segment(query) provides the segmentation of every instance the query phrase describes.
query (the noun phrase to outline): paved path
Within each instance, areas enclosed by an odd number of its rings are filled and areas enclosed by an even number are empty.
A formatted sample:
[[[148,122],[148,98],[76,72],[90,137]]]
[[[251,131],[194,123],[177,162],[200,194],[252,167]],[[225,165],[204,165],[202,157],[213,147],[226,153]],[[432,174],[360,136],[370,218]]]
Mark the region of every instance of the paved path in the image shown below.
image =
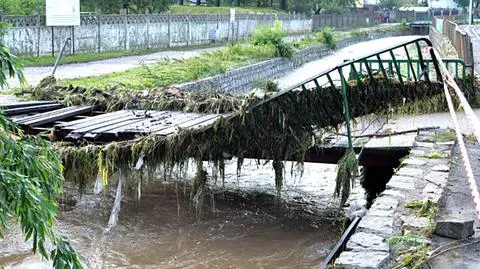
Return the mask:
[[[185,59],[197,56],[204,52],[209,52],[221,49],[222,47],[216,47],[214,48],[209,48],[189,50],[182,51],[178,50],[166,51],[146,55],[134,56],[130,56],[83,63],[67,64],[59,66],[55,75],[59,79],[67,79],[79,77],[96,76],[110,73],[123,71],[146,64],[146,65],[153,64],[162,60],[171,59],[178,60]],[[23,71],[29,85],[36,85],[45,77],[51,74],[52,70],[52,67],[26,67]],[[15,79],[9,79],[9,87],[14,88],[19,86],[19,82]]]
[[[445,192],[444,205],[438,214],[438,219],[447,218],[454,218],[464,220],[475,220],[474,210],[468,182],[463,164],[460,160],[461,156],[457,145],[454,150],[449,180]],[[480,242],[463,248],[453,249],[430,261],[431,268],[438,269],[448,269],[452,268],[473,269],[479,268]],[[477,185],[480,185],[480,145],[477,143],[468,143],[466,146],[472,166]],[[434,236],[432,241],[434,248],[455,242],[454,240],[438,236]],[[477,219],[475,226],[475,235],[468,241],[472,243],[480,237],[480,224]]]

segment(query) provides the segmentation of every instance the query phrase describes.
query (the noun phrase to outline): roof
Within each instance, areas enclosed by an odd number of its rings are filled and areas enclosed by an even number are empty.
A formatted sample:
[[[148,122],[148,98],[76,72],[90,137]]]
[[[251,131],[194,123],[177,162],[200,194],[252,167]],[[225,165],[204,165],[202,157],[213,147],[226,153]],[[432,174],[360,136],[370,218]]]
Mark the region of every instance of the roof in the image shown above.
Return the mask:
[[[432,9],[429,7],[400,7],[399,10],[402,11],[412,11],[424,13],[425,13]]]

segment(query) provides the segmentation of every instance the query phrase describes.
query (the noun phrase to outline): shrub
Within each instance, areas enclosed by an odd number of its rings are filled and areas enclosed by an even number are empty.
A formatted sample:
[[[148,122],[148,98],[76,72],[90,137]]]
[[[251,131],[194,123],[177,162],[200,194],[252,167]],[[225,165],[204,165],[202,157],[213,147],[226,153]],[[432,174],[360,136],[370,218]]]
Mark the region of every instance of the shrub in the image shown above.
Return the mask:
[[[275,46],[276,50],[276,56],[285,57],[291,58],[293,51],[292,47],[283,40],[286,35],[286,33],[283,29],[280,21],[275,21],[274,25],[268,26],[261,26],[257,28],[253,34],[252,44],[257,46],[262,45],[271,45]]]
[[[320,40],[322,43],[326,44],[328,48],[333,49],[331,50],[336,49],[336,43],[333,32],[333,29],[329,27],[325,27],[316,35]]]

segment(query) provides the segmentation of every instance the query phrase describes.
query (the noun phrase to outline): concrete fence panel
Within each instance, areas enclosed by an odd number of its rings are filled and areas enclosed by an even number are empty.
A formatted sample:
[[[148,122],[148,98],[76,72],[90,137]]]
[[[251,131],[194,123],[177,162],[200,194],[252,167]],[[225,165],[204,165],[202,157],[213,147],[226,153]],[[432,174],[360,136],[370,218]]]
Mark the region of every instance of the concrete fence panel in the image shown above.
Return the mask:
[[[99,14],[81,16],[81,25],[74,27],[45,27],[45,16],[4,16],[0,19],[11,26],[4,38],[5,43],[16,55],[46,55],[59,52],[64,40],[69,37],[73,40],[67,48],[67,52],[74,53],[100,52],[105,51],[162,48],[197,45],[201,45],[211,42],[213,38],[219,41],[233,41],[251,38],[254,31],[259,25],[265,25],[273,23],[277,19],[282,21],[284,29],[290,34],[306,33],[312,31],[313,19],[305,15],[293,14],[278,15],[268,14],[238,14],[235,23],[231,23],[229,14],[197,15],[147,14],[121,15],[109,15]]]

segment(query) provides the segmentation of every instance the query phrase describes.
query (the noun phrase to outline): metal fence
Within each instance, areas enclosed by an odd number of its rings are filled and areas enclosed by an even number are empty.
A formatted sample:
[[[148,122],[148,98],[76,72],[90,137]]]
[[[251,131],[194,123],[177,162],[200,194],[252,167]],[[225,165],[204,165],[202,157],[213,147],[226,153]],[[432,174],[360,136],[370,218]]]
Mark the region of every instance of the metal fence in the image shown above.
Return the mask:
[[[313,28],[317,29],[325,27],[330,27],[338,29],[343,29],[373,25],[374,25],[386,22],[384,18],[384,12],[382,11],[360,10],[360,11],[337,13],[325,13],[313,15]],[[433,12],[429,12],[421,13],[413,11],[393,11],[389,13],[388,22],[395,23],[422,21],[431,21],[433,17]]]

